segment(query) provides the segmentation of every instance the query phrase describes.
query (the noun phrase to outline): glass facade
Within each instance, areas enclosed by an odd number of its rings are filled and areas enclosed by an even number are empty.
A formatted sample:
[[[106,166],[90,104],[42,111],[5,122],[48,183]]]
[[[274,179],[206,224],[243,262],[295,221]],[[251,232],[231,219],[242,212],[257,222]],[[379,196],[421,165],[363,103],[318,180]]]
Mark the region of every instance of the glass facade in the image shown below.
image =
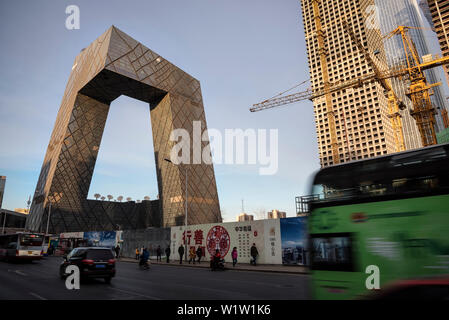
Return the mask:
[[[199,82],[178,68],[115,27],[111,27],[88,47],[82,50],[75,60],[42,167],[26,227],[32,230],[45,230],[51,201],[50,232],[57,232],[146,228],[150,226],[165,227],[184,224],[185,200],[185,172],[188,172],[188,224],[221,222],[221,217],[214,173],[213,164],[174,165],[166,161],[174,144],[169,137],[174,129],[186,129],[193,137],[193,121],[200,121],[202,130],[207,129]],[[151,117],[159,193],[160,198],[150,204],[114,205],[86,199],[88,192],[109,109],[110,102],[123,94],[148,103]],[[209,142],[203,141],[203,148]]]
[[[416,46],[418,53],[421,57],[431,53],[429,49],[430,45],[426,37],[432,36],[436,38],[436,34],[432,32],[425,32],[426,26],[424,23],[425,16],[421,11],[417,0],[374,0],[378,10],[380,28],[383,35],[388,34],[399,26],[408,26],[421,29],[410,29],[409,34]],[[384,45],[388,64],[391,68],[405,65],[405,56],[403,48],[402,40],[400,36],[396,36],[384,40]],[[437,110],[436,119],[436,131],[443,130],[443,124],[440,112],[440,108],[447,108],[447,104],[441,87],[433,87],[432,103]],[[404,137],[406,141],[412,148],[421,147],[421,141],[414,141],[415,134],[409,134],[417,130],[416,125],[411,117],[403,112]],[[411,107],[410,101],[405,97],[406,87],[400,79],[392,79],[395,91],[401,95],[402,99],[408,105],[408,111]],[[424,71],[429,84],[436,83],[443,80],[435,69]]]

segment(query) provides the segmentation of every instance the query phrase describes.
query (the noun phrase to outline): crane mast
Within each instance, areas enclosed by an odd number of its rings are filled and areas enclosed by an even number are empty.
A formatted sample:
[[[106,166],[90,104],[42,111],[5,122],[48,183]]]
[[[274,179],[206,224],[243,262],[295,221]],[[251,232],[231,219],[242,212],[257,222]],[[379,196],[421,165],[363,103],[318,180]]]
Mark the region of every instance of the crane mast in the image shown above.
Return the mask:
[[[420,134],[423,146],[437,144],[435,130],[435,108],[431,105],[430,97],[432,87],[440,85],[442,83],[428,84],[423,71],[449,64],[449,56],[421,62],[415,46],[406,32],[413,27],[400,26],[386,36],[401,35],[406,59],[407,65],[386,70],[380,70],[374,62],[370,55],[357,38],[347,23],[343,22],[344,28],[363,55],[374,72],[339,83],[330,83],[327,62],[327,55],[324,42],[325,36],[321,26],[321,19],[319,15],[319,8],[320,0],[312,0],[321,66],[323,78],[323,86],[318,89],[308,89],[304,91],[265,100],[259,103],[254,104],[250,111],[255,112],[305,100],[314,100],[325,95],[326,114],[329,127],[333,159],[335,164],[340,162],[336,133],[335,118],[332,102],[331,93],[353,87],[359,87],[374,81],[379,82],[387,92],[389,116],[395,134],[396,150],[400,151],[405,150],[401,116],[399,110],[405,109],[405,104],[398,98],[393,89],[391,83],[388,79],[395,78],[409,78],[410,82],[409,90],[407,94],[412,102],[412,109],[410,113],[415,120]],[[449,119],[447,110],[443,109],[441,113],[445,127],[449,127]]]
[[[336,164],[340,163],[339,148],[339,144],[338,146],[336,131],[335,114],[333,109],[332,98],[331,94],[328,92],[330,87],[329,78],[328,66],[327,59],[327,52],[325,46],[325,40],[326,36],[322,28],[321,20],[321,16],[319,12],[319,6],[322,0],[312,0],[313,11],[315,27],[317,36],[318,46],[319,55],[323,81],[323,85],[325,100],[325,112],[329,128],[330,140],[331,142],[332,158],[333,163]]]

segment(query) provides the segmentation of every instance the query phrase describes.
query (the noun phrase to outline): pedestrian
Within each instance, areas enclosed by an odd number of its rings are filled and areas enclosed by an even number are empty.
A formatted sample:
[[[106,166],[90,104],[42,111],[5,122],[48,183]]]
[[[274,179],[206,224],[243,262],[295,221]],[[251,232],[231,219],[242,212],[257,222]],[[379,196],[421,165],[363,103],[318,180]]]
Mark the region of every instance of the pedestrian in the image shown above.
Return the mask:
[[[48,255],[53,255],[54,251],[54,247],[53,244],[51,244],[48,249]]]
[[[189,265],[193,260],[193,264],[195,264],[195,260],[196,256],[195,247],[193,246],[191,246],[189,252]]]
[[[251,265],[252,263],[255,267],[256,265],[256,259],[258,255],[258,251],[255,245],[255,244],[254,242],[250,250],[250,253],[253,259],[251,261]]]
[[[149,268],[148,260],[150,255],[148,250],[146,249],[148,248],[143,248],[141,254],[139,264],[139,266],[142,266],[146,268]]]
[[[202,249],[199,245],[196,251],[196,254],[198,258],[198,263],[202,262],[201,261],[202,253]]]
[[[162,251],[162,250],[160,246],[160,244],[157,248],[156,252],[157,254],[157,261],[161,261]]]
[[[136,260],[139,260],[140,256],[140,252],[138,248],[137,247],[135,248]]]
[[[171,252],[169,245],[165,250],[166,258],[166,262],[169,263],[169,260]]]
[[[119,258],[120,250],[120,246],[117,244],[115,248],[116,258],[117,260]]]
[[[184,248],[182,244],[181,244],[179,248],[178,247],[178,252],[180,260],[180,264],[182,264],[182,262],[184,254]]]
[[[234,268],[237,262],[238,252],[237,254],[237,249],[238,248],[234,247],[231,254],[233,262],[233,266]]]

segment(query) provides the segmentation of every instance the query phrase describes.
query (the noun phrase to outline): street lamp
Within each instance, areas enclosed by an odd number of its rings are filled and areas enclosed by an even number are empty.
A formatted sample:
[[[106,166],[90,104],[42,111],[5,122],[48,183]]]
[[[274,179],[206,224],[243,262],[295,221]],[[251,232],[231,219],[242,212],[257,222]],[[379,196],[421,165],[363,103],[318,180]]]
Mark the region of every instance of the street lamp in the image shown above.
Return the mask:
[[[3,221],[2,234],[6,233],[5,232],[6,216],[7,212],[5,211],[3,211],[3,219],[4,217]]]
[[[49,202],[49,209],[47,218],[46,233],[45,235],[48,235],[49,225],[51,213],[51,210],[52,202],[50,194],[47,198],[48,198]]]
[[[187,233],[188,215],[188,168],[186,165],[185,170],[185,175],[186,179],[185,184],[185,192],[186,196],[185,201],[185,234],[184,238],[185,250],[185,259],[187,262],[187,249],[186,240],[187,236],[186,231]],[[174,163],[170,160],[166,158],[164,158],[164,160],[174,165]]]

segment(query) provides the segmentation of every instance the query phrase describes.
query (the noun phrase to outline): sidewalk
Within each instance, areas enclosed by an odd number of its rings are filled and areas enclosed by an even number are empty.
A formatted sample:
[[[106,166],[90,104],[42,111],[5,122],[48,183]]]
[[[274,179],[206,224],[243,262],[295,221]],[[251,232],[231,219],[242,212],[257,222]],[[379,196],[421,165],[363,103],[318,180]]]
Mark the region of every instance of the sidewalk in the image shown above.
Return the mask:
[[[272,265],[262,264],[255,266],[248,264],[238,264],[233,268],[232,263],[225,262],[225,270],[245,271],[268,272],[280,273],[295,274],[308,274],[309,272],[307,267],[300,266]],[[181,265],[178,260],[172,260],[168,264],[163,258],[162,262],[158,262],[154,259],[150,259],[150,264],[157,265],[162,265],[183,267],[198,268],[205,268],[209,269],[210,265],[208,260],[201,261],[201,263],[190,264],[184,261]],[[131,258],[120,257],[119,261],[123,262],[136,263],[139,261]]]

